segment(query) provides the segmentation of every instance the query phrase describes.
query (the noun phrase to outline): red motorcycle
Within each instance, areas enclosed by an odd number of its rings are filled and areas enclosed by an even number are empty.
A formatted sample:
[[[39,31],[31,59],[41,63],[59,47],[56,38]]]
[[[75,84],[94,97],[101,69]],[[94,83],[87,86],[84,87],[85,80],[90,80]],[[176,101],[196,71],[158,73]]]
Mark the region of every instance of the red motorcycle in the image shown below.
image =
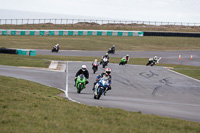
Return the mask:
[[[95,73],[98,69],[98,63],[96,62],[92,64],[93,73],[95,74]]]

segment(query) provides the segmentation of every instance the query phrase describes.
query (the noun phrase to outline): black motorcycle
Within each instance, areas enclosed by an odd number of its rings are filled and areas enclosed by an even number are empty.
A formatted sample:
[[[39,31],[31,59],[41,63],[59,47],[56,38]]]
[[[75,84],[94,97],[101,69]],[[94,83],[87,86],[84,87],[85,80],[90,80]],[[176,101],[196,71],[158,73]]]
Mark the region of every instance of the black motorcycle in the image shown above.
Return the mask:
[[[110,48],[108,51],[108,54],[115,54],[115,49]]]
[[[102,65],[104,69],[106,65],[107,67],[108,63],[108,59],[104,57],[102,60]]]
[[[157,60],[149,60],[147,64],[145,65],[148,66],[153,66],[157,64],[157,62],[158,64],[161,59],[161,57]]]
[[[59,51],[59,47],[55,48],[54,46],[51,52],[58,52]]]

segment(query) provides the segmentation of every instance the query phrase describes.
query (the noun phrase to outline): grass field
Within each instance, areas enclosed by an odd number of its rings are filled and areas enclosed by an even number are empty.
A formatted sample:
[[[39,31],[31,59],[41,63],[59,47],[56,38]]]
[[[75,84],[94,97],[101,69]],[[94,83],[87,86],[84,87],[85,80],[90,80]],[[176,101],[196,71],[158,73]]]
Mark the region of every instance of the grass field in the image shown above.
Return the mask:
[[[8,25],[10,24],[4,25],[0,25],[0,29],[52,29],[76,29],[81,30],[79,29],[94,30],[121,30],[140,31],[162,31],[179,32],[198,32],[200,31],[200,27],[198,26],[187,26],[169,25],[161,25],[159,26],[139,24],[108,24],[100,25],[92,23],[85,23],[79,24],[81,23],[75,24],[54,24],[48,23],[50,24],[33,24],[15,25]]]
[[[108,50],[112,45],[116,45],[116,50],[121,51],[156,51],[177,50],[200,50],[200,38],[174,37],[128,37],[108,36],[110,37],[104,36],[0,36],[0,47],[13,48],[34,49],[52,49],[52,47],[59,42],[61,50],[82,50],[103,51]]]
[[[0,131],[3,133],[49,133],[60,132],[70,133],[74,132],[89,133],[103,133],[101,132],[110,133],[142,133],[146,132],[151,133],[200,133],[200,123],[159,116],[153,115],[146,115],[139,112],[130,112],[119,109],[106,108],[89,106],[72,102],[58,96],[61,92],[60,90],[35,83],[29,81],[23,80],[7,77],[0,76],[0,84],[1,82],[0,91]]]

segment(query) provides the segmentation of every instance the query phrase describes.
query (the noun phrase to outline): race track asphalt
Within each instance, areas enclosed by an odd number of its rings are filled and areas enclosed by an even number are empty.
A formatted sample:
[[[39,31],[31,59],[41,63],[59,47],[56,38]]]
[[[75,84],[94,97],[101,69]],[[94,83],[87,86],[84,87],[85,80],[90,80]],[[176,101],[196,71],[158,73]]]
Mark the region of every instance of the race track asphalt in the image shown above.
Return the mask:
[[[192,50],[188,51],[116,51],[116,53],[114,54],[110,54],[110,57],[122,57],[126,55],[127,54],[129,54],[131,58],[147,58],[154,57],[155,55],[162,58],[160,61],[160,63],[169,64],[180,64],[194,66],[200,66],[200,50]],[[79,56],[100,57],[106,54],[106,51],[87,51],[69,50],[61,50],[57,53],[53,53],[49,50],[46,50],[36,49],[37,55],[50,55],[69,56]],[[181,55],[181,59],[179,59],[179,55]],[[191,54],[193,58],[191,59],[190,60]]]
[[[103,96],[98,100],[94,99],[92,89],[93,84],[97,75],[104,71],[101,65],[96,74],[93,74],[91,67],[92,67],[91,62],[63,62],[66,66],[66,72],[53,71],[35,68],[27,68],[6,66],[0,65],[0,75],[9,76],[28,80],[32,81],[57,88],[58,88],[64,91],[68,90],[68,94],[69,98],[81,103],[94,106],[100,106],[114,108],[120,108],[129,111],[140,111],[146,114],[152,114],[183,119],[187,120],[200,122],[200,82],[196,80],[181,75],[162,67],[157,66],[151,67],[146,66],[142,65],[130,65],[120,66],[116,64],[109,63],[108,65],[112,70],[112,90],[108,91],[105,96]],[[83,91],[79,95],[76,91],[76,89],[74,86],[74,77],[76,72],[80,69],[82,64],[86,65],[88,69],[90,74],[89,83]]]

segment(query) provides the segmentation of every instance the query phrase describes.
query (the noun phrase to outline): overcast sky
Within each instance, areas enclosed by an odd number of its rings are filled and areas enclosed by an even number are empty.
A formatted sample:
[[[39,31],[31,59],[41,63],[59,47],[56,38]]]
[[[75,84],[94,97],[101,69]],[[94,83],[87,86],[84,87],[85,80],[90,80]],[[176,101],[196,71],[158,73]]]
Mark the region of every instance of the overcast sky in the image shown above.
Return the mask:
[[[116,19],[129,20],[148,21],[183,22],[189,22],[200,23],[200,0],[0,0],[0,9],[5,9],[25,11],[39,12],[70,15],[91,16],[102,18]]]

